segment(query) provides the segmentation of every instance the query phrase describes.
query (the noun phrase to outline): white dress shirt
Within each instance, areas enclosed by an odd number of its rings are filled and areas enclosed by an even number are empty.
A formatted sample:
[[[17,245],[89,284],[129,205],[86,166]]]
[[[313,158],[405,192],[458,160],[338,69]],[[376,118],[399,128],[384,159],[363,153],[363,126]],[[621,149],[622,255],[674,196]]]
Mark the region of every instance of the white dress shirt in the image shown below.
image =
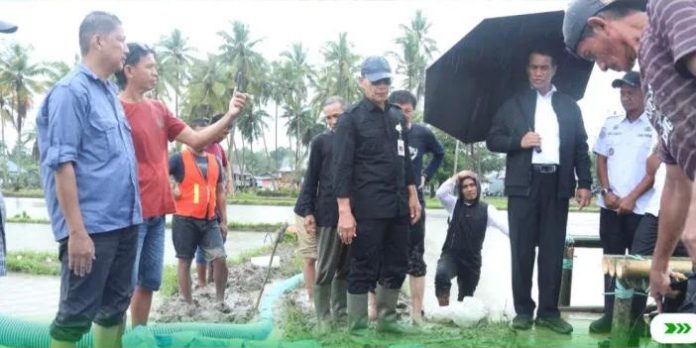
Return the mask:
[[[560,162],[559,158],[560,146],[559,128],[557,116],[552,105],[552,97],[556,90],[554,85],[546,95],[542,95],[537,91],[536,107],[534,117],[534,132],[540,135],[541,139],[541,152],[533,151],[532,160],[532,164],[554,164],[558,165]]]

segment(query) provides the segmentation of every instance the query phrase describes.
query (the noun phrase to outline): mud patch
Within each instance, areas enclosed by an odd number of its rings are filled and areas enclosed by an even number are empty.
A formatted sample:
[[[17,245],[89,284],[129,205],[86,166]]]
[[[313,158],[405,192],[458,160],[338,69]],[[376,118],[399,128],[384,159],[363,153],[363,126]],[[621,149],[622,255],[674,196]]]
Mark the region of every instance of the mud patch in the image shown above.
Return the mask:
[[[193,303],[188,305],[178,293],[168,298],[162,299],[161,303],[153,312],[153,320],[164,323],[173,322],[239,323],[246,323],[252,321],[257,315],[254,308],[268,268],[253,265],[248,260],[240,264],[228,267],[229,274],[224,303],[217,303],[215,296],[215,284],[208,284],[200,289],[195,285],[192,293]],[[272,270],[267,286],[277,280],[282,279],[289,273],[299,271],[291,269],[292,264],[294,245],[280,244],[275,254],[280,257],[282,267]],[[194,271],[192,277],[193,284],[197,284],[197,277]]]

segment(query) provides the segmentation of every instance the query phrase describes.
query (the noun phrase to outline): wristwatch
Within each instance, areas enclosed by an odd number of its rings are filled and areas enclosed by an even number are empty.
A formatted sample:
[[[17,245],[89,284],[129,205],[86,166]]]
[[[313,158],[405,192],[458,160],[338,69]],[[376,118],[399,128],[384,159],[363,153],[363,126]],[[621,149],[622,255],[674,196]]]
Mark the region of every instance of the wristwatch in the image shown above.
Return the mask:
[[[613,191],[612,190],[611,188],[602,188],[600,192],[601,195],[604,196]]]

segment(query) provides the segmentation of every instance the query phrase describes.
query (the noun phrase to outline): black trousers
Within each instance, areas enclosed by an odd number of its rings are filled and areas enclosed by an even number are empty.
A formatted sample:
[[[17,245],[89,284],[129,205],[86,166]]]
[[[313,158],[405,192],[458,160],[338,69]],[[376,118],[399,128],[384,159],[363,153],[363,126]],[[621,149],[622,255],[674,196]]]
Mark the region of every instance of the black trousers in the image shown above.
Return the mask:
[[[557,173],[546,174],[533,171],[529,196],[509,196],[508,201],[508,215],[510,231],[513,294],[515,310],[518,315],[524,315],[533,316],[536,305],[531,296],[533,269],[536,256],[536,247],[538,247],[538,268],[539,306],[536,316],[546,318],[559,317],[558,302],[562,269],[563,252],[566,234],[568,211],[568,198],[558,198],[557,190],[558,184],[558,177]]]
[[[408,269],[407,273],[411,276],[416,277],[422,277],[426,275],[427,266],[424,260],[424,247],[425,227],[426,211],[424,202],[421,202],[422,209],[421,212],[421,217],[417,223],[413,225],[410,225],[410,231]]]
[[[109,232],[89,235],[93,242],[96,257],[90,273],[82,277],[76,275],[69,268],[68,245],[68,238],[61,240],[59,247],[59,258],[61,262],[61,284],[59,306],[58,312],[50,328],[50,335],[54,340],[69,342],[78,342],[83,335],[89,331],[93,322],[105,327],[120,325],[129,306],[133,290],[132,277],[138,242],[138,230],[136,225]]]
[[[600,237],[604,255],[623,255],[628,251],[630,251],[637,228],[643,216],[633,213],[625,215],[620,215],[613,211],[602,208],[600,212]],[[605,293],[613,292],[616,284],[615,278],[608,275],[604,275],[604,287]],[[605,309],[605,313],[609,314],[613,313],[614,295],[605,295],[604,303]]]
[[[464,297],[473,296],[475,290],[478,284],[480,278],[481,262],[481,257],[480,250],[478,253],[462,250],[456,251],[452,249],[442,253],[438,261],[435,279],[435,289],[437,297],[445,296],[450,297],[451,279],[457,277],[459,291],[457,296],[458,301],[462,301]]]
[[[350,249],[351,263],[348,278],[348,293],[353,294],[366,294],[378,281],[384,288],[393,289],[400,289],[405,277],[408,267],[408,252],[410,231],[409,227],[410,223],[407,216],[383,219],[357,219],[357,237],[353,240]]]
[[[642,217],[634,235],[630,253],[632,255],[651,256],[654,252],[655,246],[656,246],[659,218],[649,213],[645,213]],[[685,247],[680,240],[673,254],[676,257],[688,257],[688,253]]]

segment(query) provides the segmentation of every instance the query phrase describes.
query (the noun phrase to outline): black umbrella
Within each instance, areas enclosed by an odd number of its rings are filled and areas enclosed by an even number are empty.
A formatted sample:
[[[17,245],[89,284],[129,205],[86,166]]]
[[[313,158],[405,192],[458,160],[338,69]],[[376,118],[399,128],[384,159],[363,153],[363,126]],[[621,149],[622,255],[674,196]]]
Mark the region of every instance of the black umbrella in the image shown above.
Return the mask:
[[[484,140],[490,128],[492,119],[498,108],[517,91],[529,87],[526,71],[528,55],[532,47],[542,44],[553,52],[559,66],[553,82],[557,89],[577,99],[582,99],[592,68],[592,64],[572,56],[565,51],[562,30],[564,11],[549,12],[485,19],[427,69],[425,97],[425,121],[466,143],[472,143]]]

